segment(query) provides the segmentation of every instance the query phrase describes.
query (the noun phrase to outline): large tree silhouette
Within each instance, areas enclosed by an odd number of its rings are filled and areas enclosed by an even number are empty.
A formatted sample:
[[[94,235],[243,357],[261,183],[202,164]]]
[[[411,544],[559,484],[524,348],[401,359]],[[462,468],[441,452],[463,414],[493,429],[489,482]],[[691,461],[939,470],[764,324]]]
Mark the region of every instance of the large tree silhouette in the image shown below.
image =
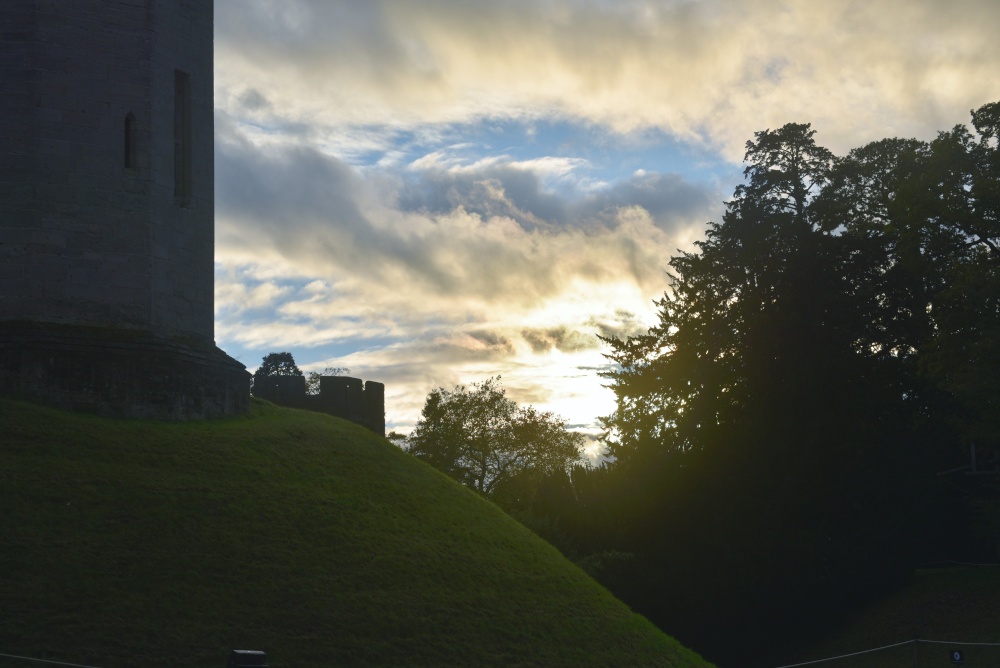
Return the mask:
[[[997,438],[995,414],[1000,293],[997,289],[997,107],[989,105],[973,113],[976,136],[959,126],[929,144],[912,140],[882,140],[838,158],[816,144],[811,126],[797,123],[758,133],[747,145],[745,183],[737,188],[720,223],[712,223],[696,251],[672,258],[670,289],[658,303],[658,322],[645,334],[624,340],[606,339],[614,369],[606,375],[617,398],[616,410],[604,419],[618,479],[617,512],[627,526],[623,548],[638,555],[637,577],[619,582],[617,592],[700,649],[715,643],[724,658],[744,664],[711,635],[726,628],[735,643],[798,627],[807,608],[816,622],[901,581],[916,556],[922,530],[928,535],[935,465],[955,454],[962,424],[984,438]]]

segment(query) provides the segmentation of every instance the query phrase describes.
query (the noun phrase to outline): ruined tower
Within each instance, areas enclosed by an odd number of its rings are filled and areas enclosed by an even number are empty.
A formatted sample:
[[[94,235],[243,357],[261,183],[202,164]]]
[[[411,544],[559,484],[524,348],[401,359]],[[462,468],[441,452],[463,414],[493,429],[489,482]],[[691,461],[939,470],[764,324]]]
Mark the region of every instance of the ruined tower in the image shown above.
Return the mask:
[[[240,413],[249,407],[249,373],[214,345],[213,2],[209,0],[4,0],[0,5],[0,393],[106,414],[183,419]]]

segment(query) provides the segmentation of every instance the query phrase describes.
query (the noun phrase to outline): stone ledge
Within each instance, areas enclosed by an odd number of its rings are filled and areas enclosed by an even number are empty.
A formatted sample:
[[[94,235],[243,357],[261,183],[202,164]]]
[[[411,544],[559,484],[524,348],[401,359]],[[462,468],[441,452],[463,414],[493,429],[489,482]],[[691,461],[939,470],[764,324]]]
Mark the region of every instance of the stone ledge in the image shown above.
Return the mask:
[[[89,412],[113,417],[182,420],[210,418],[243,414],[249,410],[250,375],[244,367],[210,342],[196,339],[168,339],[137,329],[102,327],[20,320],[0,322],[0,393],[65,409]]]

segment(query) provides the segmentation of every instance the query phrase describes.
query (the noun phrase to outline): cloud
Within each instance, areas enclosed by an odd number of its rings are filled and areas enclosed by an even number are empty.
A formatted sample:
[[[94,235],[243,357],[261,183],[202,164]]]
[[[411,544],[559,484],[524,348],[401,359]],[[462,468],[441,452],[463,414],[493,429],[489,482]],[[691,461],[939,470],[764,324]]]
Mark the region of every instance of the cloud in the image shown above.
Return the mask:
[[[696,179],[675,173],[692,165],[656,167],[642,146],[694,146],[679,159],[739,162],[752,132],[790,122],[812,122],[819,142],[838,153],[884,136],[929,136],[966,119],[968,110],[996,98],[994,68],[1000,60],[1000,5],[990,0],[885,0],[880,2],[822,3],[809,0],[512,0],[500,3],[481,0],[216,0],[217,338],[251,358],[272,350],[296,348],[312,368],[347,365],[355,374],[388,382],[389,423],[412,424],[429,389],[503,374],[512,397],[555,411],[591,429],[609,399],[595,371],[606,365],[597,336],[624,338],[642,332],[656,317],[651,300],[665,290],[667,260],[699,238],[733,184],[719,184],[712,164]],[[483,138],[508,138],[511,126],[520,133],[511,141],[546,147],[532,153]],[[623,146],[642,158],[610,164]]]
[[[235,265],[243,261],[282,267],[283,275],[330,281],[334,293],[366,299],[392,312],[441,314],[443,306],[457,318],[487,316],[494,307],[528,309],[563,292],[574,279],[589,283],[626,281],[648,289],[663,283],[663,270],[679,239],[703,223],[709,211],[709,195],[678,177],[652,178],[575,201],[544,191],[537,173],[514,164],[487,164],[476,169],[423,171],[415,180],[381,178],[371,181],[341,161],[307,146],[259,147],[232,129],[217,139],[217,255],[223,264]],[[313,309],[321,310],[326,302],[311,296]],[[639,201],[657,212],[655,221]],[[383,192],[395,182],[398,192]]]
[[[994,69],[1000,58],[1000,41],[995,38],[1000,6],[988,0],[887,0],[875,3],[820,3],[809,0],[718,0],[646,2],[553,1],[387,0],[360,3],[347,0],[291,0],[279,3],[256,0],[219,0],[216,4],[217,96],[223,109],[236,111],[249,86],[267,98],[273,117],[306,124],[331,137],[347,126],[411,127],[500,117],[524,119],[558,116],[587,120],[626,133],[651,127],[717,144],[736,160],[753,131],[793,121],[814,123],[826,145],[840,152],[872,139],[895,135],[929,135],[996,96]]]
[[[597,348],[598,341],[592,332],[585,332],[565,326],[545,328],[527,328],[521,330],[520,335],[531,348],[533,352],[538,353],[546,352],[553,349],[566,352],[575,352],[581,350]]]
[[[268,281],[252,287],[245,283],[231,282],[218,282],[216,289],[216,298],[233,311],[240,312],[263,309],[269,307],[274,307],[281,298],[288,295],[289,289]]]
[[[409,339],[385,346],[359,350],[340,356],[317,360],[311,367],[346,366],[357,376],[378,379],[386,383],[387,401],[387,421],[396,429],[407,432],[414,426],[428,392],[435,387],[451,388],[457,385],[466,385],[499,375],[510,397],[520,404],[530,404],[569,419],[576,429],[593,434],[601,431],[595,418],[610,411],[610,391],[601,386],[602,380],[595,371],[605,366],[601,350],[595,346],[566,353],[552,350],[527,350],[519,332],[511,330],[506,332],[444,332],[438,337]]]
[[[594,184],[588,160],[549,156],[528,160],[517,160],[505,155],[484,157],[468,163],[450,151],[438,150],[412,162],[401,180],[395,184],[394,202],[401,210],[439,214],[461,207],[466,211],[484,217],[507,216],[527,228],[554,225],[584,227],[603,217],[608,212],[639,205],[654,223],[669,233],[699,217],[704,223],[723,197],[714,190],[690,182],[680,175],[639,172],[613,184]]]
[[[500,373],[509,379],[511,396],[586,424],[608,409],[595,407],[587,398],[603,392],[594,369],[603,362],[598,334],[634,332],[638,321],[652,319],[651,295],[661,294],[666,284],[664,270],[671,254],[698,236],[709,213],[710,192],[677,176],[638,175],[596,194],[583,188],[557,192],[545,188],[546,175],[556,173],[561,179],[588,166],[551,156],[523,162],[508,158],[373,171],[351,166],[315,148],[294,143],[260,143],[223,119],[217,139],[216,336],[222,345],[243,350],[248,365],[270,350],[294,350],[305,368],[349,367],[355,375],[387,383],[391,425],[411,427],[430,388],[472,382]],[[333,347],[335,354],[302,356],[303,351]],[[574,385],[570,391],[558,390],[559,383]],[[638,201],[656,211],[656,219]]]

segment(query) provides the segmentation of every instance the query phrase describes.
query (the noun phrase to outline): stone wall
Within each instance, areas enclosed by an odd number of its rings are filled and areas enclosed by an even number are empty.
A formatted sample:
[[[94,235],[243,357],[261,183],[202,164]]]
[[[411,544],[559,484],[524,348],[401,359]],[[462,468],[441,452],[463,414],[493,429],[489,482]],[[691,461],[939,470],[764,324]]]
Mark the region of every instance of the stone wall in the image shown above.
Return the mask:
[[[384,384],[373,381],[364,382],[357,378],[342,376],[321,376],[320,381],[320,393],[315,395],[307,395],[304,376],[270,376],[254,378],[253,395],[283,406],[306,409],[340,417],[365,427],[381,436],[385,436],[385,417]]]
[[[162,339],[143,331],[30,322],[9,322],[0,322],[0,393],[51,405],[62,409],[84,411],[112,417],[169,419],[179,420],[213,418],[246,413],[249,409],[249,375],[243,366],[215,347],[202,344],[195,340]]]
[[[213,339],[214,236],[212,2],[188,0],[73,0],[5,0],[0,5],[0,84],[3,94],[0,121],[0,253],[0,317],[125,326]],[[189,190],[182,198],[175,195],[176,88],[178,71],[188,74]]]
[[[306,384],[304,376],[278,375],[262,377],[255,374],[252,391],[255,396],[283,406],[295,408],[305,408]]]
[[[209,0],[1,0],[0,5],[0,341],[4,354],[0,393],[113,414],[174,418],[198,417],[249,410],[249,373],[214,345],[214,181],[213,2]],[[38,341],[20,334],[35,327]],[[123,377],[106,374],[113,366]]]

